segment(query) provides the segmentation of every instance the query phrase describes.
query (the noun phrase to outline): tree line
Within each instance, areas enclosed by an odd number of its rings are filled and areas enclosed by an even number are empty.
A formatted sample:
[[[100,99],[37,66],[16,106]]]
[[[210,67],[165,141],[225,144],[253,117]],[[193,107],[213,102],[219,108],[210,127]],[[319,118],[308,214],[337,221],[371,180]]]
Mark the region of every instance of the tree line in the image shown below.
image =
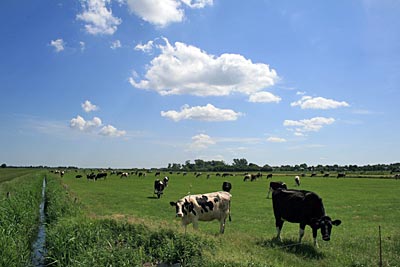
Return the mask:
[[[362,165],[364,166],[352,165],[322,165],[310,166],[305,163],[297,165],[291,165],[271,166],[267,164],[260,166],[254,163],[249,163],[246,159],[242,158],[243,159],[233,159],[232,164],[228,164],[223,161],[212,160],[208,161],[197,159],[192,162],[188,159],[184,164],[174,163],[169,163],[167,167],[163,170],[172,171],[192,171],[215,172],[239,172],[243,171],[250,172],[256,172],[254,171],[265,172],[293,171],[300,172],[318,172],[322,173],[327,172],[374,172],[378,171],[385,172],[400,172],[400,163],[386,164]]]

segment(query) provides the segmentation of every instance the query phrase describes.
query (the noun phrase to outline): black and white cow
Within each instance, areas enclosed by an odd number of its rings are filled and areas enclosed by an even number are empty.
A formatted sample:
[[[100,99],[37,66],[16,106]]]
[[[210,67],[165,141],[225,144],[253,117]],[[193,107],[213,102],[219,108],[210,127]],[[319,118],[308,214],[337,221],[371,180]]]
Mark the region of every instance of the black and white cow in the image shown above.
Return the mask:
[[[160,198],[163,193],[164,190],[166,186],[166,184],[162,181],[158,179],[156,179],[154,183],[154,194],[156,194],[158,199],[159,198]]]
[[[294,181],[295,179],[295,184],[298,186],[300,186],[300,177],[299,176],[295,176]]]
[[[270,182],[269,190],[267,196],[268,199],[269,197],[270,192],[272,192],[279,189],[287,189],[287,185],[283,182],[279,181],[277,182]]]
[[[198,221],[206,221],[219,220],[220,224],[220,233],[223,234],[224,232],[226,219],[228,216],[231,221],[230,214],[231,198],[231,194],[227,192],[222,191],[212,193],[193,195],[189,195],[184,197],[180,199],[176,202],[170,202],[170,205],[176,207],[176,216],[182,218],[182,224],[185,228],[185,233],[188,224],[192,223],[194,229],[198,229]]]
[[[279,189],[272,192],[273,208],[277,233],[277,239],[280,240],[280,234],[284,221],[300,224],[299,235],[299,244],[304,234],[305,225],[309,225],[312,229],[313,233],[314,245],[318,248],[317,239],[317,232],[320,228],[323,241],[329,241],[330,239],[332,225],[337,226],[341,224],[341,220],[336,220],[332,221],[330,217],[326,215],[322,200],[316,193],[308,191],[291,189],[289,190]]]
[[[163,178],[163,182],[166,188],[168,185],[169,179],[170,178],[166,176]]]

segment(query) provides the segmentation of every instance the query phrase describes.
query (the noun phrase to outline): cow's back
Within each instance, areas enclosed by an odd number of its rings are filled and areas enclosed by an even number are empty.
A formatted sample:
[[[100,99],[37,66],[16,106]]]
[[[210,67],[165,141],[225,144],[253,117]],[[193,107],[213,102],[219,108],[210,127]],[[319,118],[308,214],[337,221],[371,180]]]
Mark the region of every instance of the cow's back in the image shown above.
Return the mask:
[[[195,210],[200,221],[208,221],[216,219],[220,220],[225,218],[229,215],[230,209],[230,204],[231,194],[223,191],[218,192],[210,193],[207,194],[197,195],[196,194],[194,203],[195,205]]]
[[[321,198],[316,194],[312,192],[303,190],[278,190],[274,191],[272,196],[274,213],[275,217],[281,219],[291,222],[304,222],[308,223],[311,218],[320,217],[324,215],[324,210]]]

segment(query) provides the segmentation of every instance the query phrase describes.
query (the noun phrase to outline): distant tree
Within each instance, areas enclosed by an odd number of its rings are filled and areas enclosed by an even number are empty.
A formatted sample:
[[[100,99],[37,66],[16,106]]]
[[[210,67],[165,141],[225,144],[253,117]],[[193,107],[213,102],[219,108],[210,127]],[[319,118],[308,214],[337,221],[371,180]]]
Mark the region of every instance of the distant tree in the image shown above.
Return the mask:
[[[7,167],[6,163],[3,163],[0,167],[2,168],[6,168]]]

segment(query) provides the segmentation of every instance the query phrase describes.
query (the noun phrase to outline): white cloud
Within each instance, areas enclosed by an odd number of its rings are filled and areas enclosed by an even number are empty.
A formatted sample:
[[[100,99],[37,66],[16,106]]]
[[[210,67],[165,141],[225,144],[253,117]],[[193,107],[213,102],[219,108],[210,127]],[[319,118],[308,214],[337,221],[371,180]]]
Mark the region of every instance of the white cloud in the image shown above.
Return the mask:
[[[348,107],[349,105],[347,102],[343,101],[339,102],[331,99],[327,99],[322,97],[314,97],[314,98],[310,96],[303,96],[299,101],[293,102],[292,101],[291,106],[300,106],[302,110],[303,109],[333,109],[341,107]]]
[[[286,142],[286,139],[278,137],[271,137],[267,138],[268,143],[269,142],[276,143],[281,143]]]
[[[203,8],[208,5],[212,6],[213,4],[213,0],[180,0],[184,3],[191,8]]]
[[[192,142],[190,145],[190,149],[192,149],[199,150],[208,148],[211,144],[212,145],[216,144],[215,140],[214,140],[209,136],[205,134],[199,134],[192,137]]]
[[[164,37],[166,44],[157,46],[161,51],[160,55],[152,59],[149,65],[144,79],[140,81],[135,81],[135,77],[129,78],[130,84],[136,88],[156,91],[162,95],[176,95],[187,94],[199,96],[222,96],[231,94],[236,92],[251,95],[275,84],[278,79],[276,71],[269,68],[269,65],[261,63],[255,63],[239,54],[223,54],[218,57],[210,55],[198,48],[181,42],[176,42],[173,47]]]
[[[110,48],[114,50],[118,48],[121,48],[122,46],[120,40],[116,40],[112,42]]]
[[[89,100],[86,100],[85,102],[81,104],[81,106],[86,113],[88,113],[92,111],[95,111],[99,109],[96,105],[92,104]]]
[[[295,135],[298,136],[302,136],[307,132],[316,132],[320,130],[323,126],[329,125],[335,122],[335,118],[317,117],[313,117],[315,118],[301,120],[297,121],[293,120],[285,120],[283,124],[285,126],[295,131]]]
[[[60,52],[64,50],[65,42],[64,43],[63,39],[59,39],[55,40],[51,40],[50,45],[54,47],[56,52]]]
[[[127,0],[128,6],[131,12],[135,14],[144,20],[152,24],[160,27],[164,27],[171,23],[176,22],[181,22],[184,17],[184,10],[180,7],[181,3],[176,0],[165,0],[161,1],[157,0]]]
[[[103,127],[102,128],[99,133],[100,135],[114,137],[120,137],[126,135],[126,131],[122,130],[118,130],[118,129],[111,125],[107,125]]]
[[[190,107],[187,105],[183,106],[180,111],[171,110],[169,111],[161,111],[161,116],[166,117],[175,121],[186,120],[188,119],[204,121],[210,121],[214,122],[221,121],[232,121],[237,120],[238,117],[242,115],[240,112],[236,112],[232,110],[228,109],[221,109],[217,108],[211,104],[207,104],[206,106],[200,106]]]
[[[155,43],[151,40],[152,41],[149,41],[145,44],[141,44],[141,43],[135,46],[134,50],[142,51],[142,52],[146,53],[150,53],[153,49],[153,43]]]
[[[81,41],[78,43],[80,44],[80,48],[82,52],[85,50],[85,42]]]
[[[76,118],[71,119],[70,123],[70,127],[81,131],[85,131],[89,132],[101,126],[102,124],[102,122],[100,118],[96,117],[89,121],[87,121],[82,117],[78,115]]]
[[[281,100],[282,99],[278,96],[276,96],[269,92],[264,91],[262,92],[257,92],[249,96],[249,102],[259,102],[268,103],[272,102],[279,103]]]
[[[80,15],[79,13],[76,18],[85,22],[85,28],[88,33],[94,35],[112,35],[117,30],[117,26],[121,24],[122,20],[119,18],[113,16],[111,9],[107,9],[106,4],[108,4],[112,1],[108,0],[81,0],[83,11]]]

